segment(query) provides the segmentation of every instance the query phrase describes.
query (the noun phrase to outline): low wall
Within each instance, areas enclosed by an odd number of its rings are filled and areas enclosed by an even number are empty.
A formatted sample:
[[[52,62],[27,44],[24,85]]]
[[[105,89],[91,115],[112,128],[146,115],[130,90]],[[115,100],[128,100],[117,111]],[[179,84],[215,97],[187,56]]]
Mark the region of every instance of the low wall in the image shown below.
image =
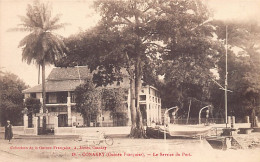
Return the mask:
[[[250,128],[251,127],[251,123],[235,123],[234,126],[235,129],[242,128]],[[212,127],[226,127],[226,125],[226,124],[216,124]],[[231,127],[231,126],[229,123],[227,126],[230,127]]]
[[[87,127],[83,128],[69,127],[61,127],[55,128],[55,135],[79,135],[87,133],[94,133],[98,131],[101,132],[105,132],[105,134],[112,135],[128,135],[130,133],[131,127],[129,126],[125,126],[127,127]]]
[[[104,132],[109,135],[127,135],[130,133],[131,127],[129,126],[126,126],[122,127],[86,127],[82,128],[70,127],[61,127],[55,128],[55,135],[79,135],[87,133],[94,133],[98,131],[100,132]],[[14,134],[23,135],[25,134],[30,135],[35,134],[33,131],[34,128],[26,128],[25,131],[23,126],[13,126],[13,132]],[[239,128],[250,128],[251,124],[249,123],[236,123],[234,126],[234,128],[238,129]],[[226,124],[215,124],[214,127],[226,127]],[[0,127],[0,133],[3,133],[4,131],[4,127]],[[228,127],[230,127],[230,124],[228,124]]]
[[[37,131],[33,128],[25,128],[24,131],[24,135],[37,135]]]
[[[81,128],[76,128],[76,134],[82,134],[90,132],[88,133],[94,133],[98,131],[101,132],[105,132],[106,134],[121,135],[123,134],[128,135],[130,132],[131,128],[130,126],[127,126],[123,127],[97,127]]]
[[[74,135],[75,133],[75,129],[77,128],[73,127],[56,127],[54,130],[54,134],[57,135]]]
[[[13,126],[13,134],[24,134],[24,126]],[[5,132],[5,128],[4,127],[0,127],[0,132]]]

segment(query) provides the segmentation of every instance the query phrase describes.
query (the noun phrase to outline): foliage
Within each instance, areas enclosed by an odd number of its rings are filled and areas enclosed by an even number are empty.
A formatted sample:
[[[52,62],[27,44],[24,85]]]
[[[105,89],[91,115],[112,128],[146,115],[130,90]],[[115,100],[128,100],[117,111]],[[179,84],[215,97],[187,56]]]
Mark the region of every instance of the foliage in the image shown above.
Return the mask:
[[[76,88],[75,93],[75,97],[76,107],[79,112],[83,115],[86,120],[87,125],[89,126],[91,121],[96,121],[96,117],[98,113],[101,109],[101,97],[100,93],[95,87],[95,86],[91,80],[86,80],[84,84],[82,84]]]
[[[127,94],[128,96],[128,90],[126,90],[122,88],[103,88],[101,89],[102,93],[102,101],[103,99],[102,105],[103,109],[107,109],[107,110],[111,111],[111,112],[113,116],[117,114],[124,113],[126,113],[127,108],[128,107],[123,104],[126,99]]]
[[[35,98],[29,97],[30,98],[26,98],[24,104],[25,104],[25,108],[27,108],[27,114],[34,114],[39,113],[41,107],[41,103],[40,100]]]
[[[58,24],[61,15],[58,15],[52,18],[50,5],[47,2],[46,4],[42,3],[41,4],[39,0],[35,0],[33,5],[29,4],[27,6],[26,16],[20,16],[22,23],[18,27],[10,30],[17,31],[23,31],[31,33],[20,41],[19,47],[22,47],[22,56],[23,60],[30,64],[34,62],[41,65],[45,59],[46,63],[55,64],[57,59],[63,56],[66,48],[64,43],[61,37],[57,35],[52,33],[55,30],[62,28],[65,24]]]
[[[10,120],[12,124],[17,125],[22,123],[22,119],[23,101],[24,95],[23,97],[22,90],[23,90],[29,87],[28,86],[14,74],[7,72],[8,73],[2,72],[0,72],[0,112],[1,124],[4,125],[6,124],[6,120]]]
[[[211,42],[205,37],[210,36],[210,27],[203,25],[208,19],[209,15],[204,5],[199,1],[191,1],[173,0],[169,1],[161,0],[149,0],[141,1],[137,0],[131,1],[112,1],[98,0],[94,2],[94,6],[100,14],[102,18],[100,22],[96,28],[86,32],[81,33],[77,36],[70,38],[69,43],[72,39],[71,48],[72,54],[69,54],[62,63],[68,64],[79,63],[88,65],[92,70],[97,69],[101,75],[98,76],[99,85],[111,83],[114,81],[120,81],[121,72],[120,69],[125,68],[129,74],[131,100],[130,104],[131,110],[132,127],[131,134],[132,137],[144,137],[142,121],[142,117],[139,105],[134,103],[139,103],[139,94],[142,80],[148,84],[157,84],[158,79],[157,75],[167,73],[165,71],[161,71],[156,70],[162,60],[174,60],[179,57],[185,56],[194,56],[198,60],[206,55],[201,55],[201,49],[205,50]],[[149,65],[153,65],[153,71],[148,76]],[[185,48],[187,44],[190,48]],[[211,53],[209,49],[207,53]]]
[[[177,1],[175,5],[169,7],[173,7],[177,11],[174,13],[169,9],[164,12],[168,13],[159,22],[158,31],[164,33],[160,34],[163,36],[166,50],[162,54],[162,62],[158,67],[158,74],[164,77],[164,85],[161,85],[162,107],[167,107],[180,106],[179,115],[187,115],[189,105],[191,101],[191,111],[190,116],[197,116],[201,107],[210,104],[211,91],[210,87],[215,86],[212,80],[216,78],[211,71],[211,70],[216,68],[216,63],[223,49],[223,45],[221,43],[214,39],[215,28],[211,23],[211,17],[210,13],[201,1],[186,2],[184,1]],[[176,4],[180,3],[184,7],[182,8]]]
[[[43,112],[46,113],[46,106],[45,77],[45,64],[56,64],[56,60],[62,57],[66,51],[66,47],[61,37],[53,33],[53,31],[62,28],[66,24],[58,24],[60,18],[60,14],[51,19],[51,6],[47,3],[45,4],[40,2],[39,0],[34,0],[33,5],[29,4],[27,5],[26,16],[20,16],[22,23],[17,28],[11,29],[15,31],[31,32],[21,40],[18,47],[22,47],[22,59],[28,63],[28,64],[35,63],[42,66],[42,85],[43,107]],[[46,127],[46,118],[44,115],[43,120],[43,131]]]
[[[76,98],[75,98],[77,110],[83,114],[86,119],[86,122],[88,126],[91,120],[96,122],[98,114],[102,113],[102,111],[110,111],[113,118],[114,120],[118,117],[124,118],[126,117],[127,109],[124,105],[123,103],[125,100],[125,96],[126,94],[124,89],[120,88],[96,88],[92,81],[93,80],[87,80],[85,83],[76,88],[75,93]]]
[[[245,22],[241,23],[233,22],[227,22],[225,23],[216,21],[215,23],[217,34],[220,39],[225,39],[225,35],[226,27],[227,25],[228,37],[228,89],[232,90],[232,92],[228,94],[228,101],[229,115],[234,115],[238,117],[243,117],[246,115],[251,115],[256,112],[257,115],[260,107],[259,95],[260,93],[260,77],[259,73],[260,67],[260,55],[259,51],[260,29],[259,25],[255,22]],[[220,82],[224,84],[225,74],[225,58],[223,57],[218,61],[218,65],[220,77]]]

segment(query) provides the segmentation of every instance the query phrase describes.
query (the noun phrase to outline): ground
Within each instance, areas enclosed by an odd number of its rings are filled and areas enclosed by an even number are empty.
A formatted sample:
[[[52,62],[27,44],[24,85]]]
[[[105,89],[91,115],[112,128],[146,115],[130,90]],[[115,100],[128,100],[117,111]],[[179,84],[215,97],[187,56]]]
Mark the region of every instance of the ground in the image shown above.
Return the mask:
[[[226,151],[212,149],[205,139],[170,139],[165,141],[162,139],[130,139],[125,137],[123,138],[114,138],[114,143],[112,146],[108,146],[104,143],[102,143],[98,146],[93,145],[95,144],[81,141],[79,142],[72,138],[62,139],[41,139],[37,138],[33,139],[13,139],[10,143],[2,138],[4,137],[0,134],[1,136],[0,140],[1,144],[0,149],[0,162],[12,161],[16,162],[17,161],[21,162],[26,161],[63,161],[61,162],[70,161],[137,161],[145,161],[150,162],[157,161],[186,161],[215,162],[234,161],[239,162],[241,161],[256,162],[260,161],[259,147],[245,149],[235,150],[231,149]],[[254,133],[247,135],[243,135],[244,140],[248,140],[248,144],[253,142],[249,139],[254,139],[256,142],[260,140],[260,133]]]

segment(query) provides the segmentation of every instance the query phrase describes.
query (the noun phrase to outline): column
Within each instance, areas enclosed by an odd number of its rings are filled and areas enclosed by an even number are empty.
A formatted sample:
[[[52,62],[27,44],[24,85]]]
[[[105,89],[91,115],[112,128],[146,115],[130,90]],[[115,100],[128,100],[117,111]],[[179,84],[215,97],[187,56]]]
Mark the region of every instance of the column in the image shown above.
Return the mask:
[[[159,113],[159,122],[162,123],[162,110],[161,105],[158,105]]]
[[[247,123],[251,123],[250,122],[249,116],[246,116],[245,118],[245,122]]]
[[[159,110],[158,103],[156,103],[156,123],[160,122],[159,121]]]
[[[231,124],[231,116],[228,116],[228,119],[227,124]]]
[[[68,120],[68,126],[72,126],[72,122],[71,111],[71,101],[70,92],[68,92],[67,102],[67,106]]]
[[[147,119],[146,123],[147,121],[147,126],[151,125],[150,124],[149,119],[150,118],[149,111],[149,103],[148,105],[146,101],[146,109]]]
[[[130,90],[129,88],[128,93],[127,103],[128,117],[128,124],[126,125],[131,125],[131,115],[130,104],[131,100],[130,95]]]
[[[34,135],[38,135],[38,117],[33,117],[34,129]]]
[[[234,128],[235,126],[235,115],[234,117],[233,115],[231,120],[233,121],[231,121]],[[231,127],[232,127],[232,126],[231,125]]]
[[[256,127],[259,127],[258,120],[258,116],[255,116]]]
[[[23,117],[24,123],[24,129],[27,128],[28,128],[28,117],[25,113]]]
[[[54,134],[56,135],[58,132],[58,116],[54,116]]]

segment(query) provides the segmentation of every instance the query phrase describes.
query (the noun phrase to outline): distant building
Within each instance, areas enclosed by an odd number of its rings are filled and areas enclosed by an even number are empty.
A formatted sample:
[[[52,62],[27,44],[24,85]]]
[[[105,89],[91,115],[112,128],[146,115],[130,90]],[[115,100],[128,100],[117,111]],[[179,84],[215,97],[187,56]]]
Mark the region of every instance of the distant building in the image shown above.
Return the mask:
[[[58,127],[71,127],[75,122],[77,126],[83,126],[85,125],[83,117],[80,113],[75,111],[75,96],[74,92],[77,86],[84,83],[85,79],[92,78],[92,75],[87,67],[83,66],[77,67],[60,68],[58,67],[53,69],[49,75],[46,80],[46,103],[47,113],[45,114],[47,117],[46,122],[49,129],[54,127],[55,118],[53,117],[58,117]],[[161,99],[158,91],[156,88],[147,85],[142,87],[140,94],[140,108],[143,116],[144,124],[150,125],[152,121],[157,122],[161,122]],[[110,85],[103,88],[115,88],[120,87],[126,89],[125,103],[127,111],[127,120],[126,125],[131,124],[131,117],[129,104],[130,100],[129,95],[129,81],[127,77],[125,77],[120,85]],[[109,111],[104,110],[100,111],[103,112],[97,116],[97,123],[92,123],[91,127],[92,126],[101,126],[114,126],[114,123]],[[25,98],[31,97],[40,99],[42,103],[42,85],[38,85],[31,88],[27,89],[23,91]],[[42,119],[43,114],[43,110],[41,108],[40,113],[35,115]],[[42,121],[43,120],[39,120],[40,125],[38,126],[42,126]]]

